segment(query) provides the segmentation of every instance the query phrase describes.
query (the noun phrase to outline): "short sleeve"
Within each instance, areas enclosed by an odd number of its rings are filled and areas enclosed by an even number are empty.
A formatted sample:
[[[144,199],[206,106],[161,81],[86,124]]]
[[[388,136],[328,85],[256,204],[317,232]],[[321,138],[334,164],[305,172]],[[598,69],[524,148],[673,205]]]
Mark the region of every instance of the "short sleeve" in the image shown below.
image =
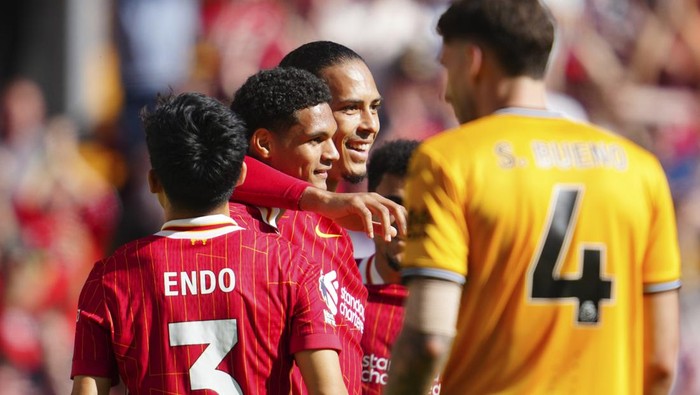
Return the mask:
[[[647,293],[660,292],[680,287],[680,255],[677,234],[677,227],[675,219],[675,212],[667,179],[657,161],[657,167],[655,172],[650,172],[651,176],[649,191],[653,196],[653,211],[647,248],[644,259],[643,272],[644,291]]]
[[[414,154],[410,163],[406,189],[406,207],[409,213],[408,224],[408,235],[402,273],[402,277],[421,276],[439,278],[463,284],[467,271],[467,260],[469,236],[465,217],[463,192],[456,186],[455,181],[466,182],[455,177],[454,170],[448,167],[441,156],[432,151],[423,144]]]
[[[297,276],[295,295],[295,302],[293,311],[292,336],[290,347],[290,354],[306,350],[323,349],[332,349],[340,351],[341,345],[332,317],[326,309],[326,304],[320,291],[320,281],[321,271],[319,266],[307,260],[306,256],[298,255],[292,264]]]
[[[118,371],[111,343],[111,332],[108,322],[108,315],[105,304],[101,278],[103,263],[97,263],[91,272],[83,287],[79,298],[71,375],[71,379],[78,375],[111,378],[113,386],[118,383]]]

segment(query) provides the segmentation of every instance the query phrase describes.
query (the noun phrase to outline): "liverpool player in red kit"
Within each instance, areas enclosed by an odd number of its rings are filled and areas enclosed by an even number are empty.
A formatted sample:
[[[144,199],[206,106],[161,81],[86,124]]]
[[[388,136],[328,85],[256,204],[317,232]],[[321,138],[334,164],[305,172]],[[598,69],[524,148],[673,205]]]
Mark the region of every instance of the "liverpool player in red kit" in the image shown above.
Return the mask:
[[[278,68],[261,71],[249,78],[235,94],[230,108],[245,121],[249,129],[250,155],[272,167],[325,190],[330,171],[340,156],[332,140],[337,128],[329,103],[331,99],[329,88],[322,80],[310,73],[298,68]],[[250,214],[262,218],[273,229],[302,248],[309,258],[321,264],[321,270],[316,275],[326,303],[325,322],[336,326],[342,345],[340,361],[344,382],[350,394],[359,395],[361,391],[361,353],[360,342],[364,325],[364,308],[367,294],[353,258],[351,243],[345,230],[328,218],[307,212],[266,207],[253,210],[232,203],[232,217],[244,221]],[[306,393],[296,375],[294,393]]]
[[[362,339],[363,358],[362,363],[362,375],[363,395],[381,395],[388,380],[388,374],[391,364],[391,348],[401,329],[404,317],[404,303],[408,294],[406,288],[402,285],[399,270],[399,263],[403,255],[403,240],[394,238],[390,243],[376,237],[373,244],[375,252],[369,256],[358,260],[358,264],[364,283],[368,290],[368,301],[365,312],[365,329]],[[399,204],[403,204],[405,179],[410,158],[420,141],[399,139],[386,142],[371,153],[368,166],[368,190],[379,194]],[[440,385],[437,379],[428,394],[439,395]]]
[[[306,259],[301,251],[277,235],[259,232],[253,227],[243,228],[228,215],[228,200],[235,184],[245,176],[245,167],[241,166],[246,148],[244,126],[225,106],[200,94],[184,94],[159,99],[156,109],[143,117],[152,168],[149,172],[149,185],[163,207],[167,222],[157,234],[126,244],[109,257],[97,263],[88,278],[80,296],[73,362],[74,394],[106,394],[120,376],[131,394],[171,393],[234,394],[287,394],[291,390],[290,371],[295,360],[311,393],[345,394],[337,354],[341,344],[324,316],[325,305],[318,287],[319,266]]]

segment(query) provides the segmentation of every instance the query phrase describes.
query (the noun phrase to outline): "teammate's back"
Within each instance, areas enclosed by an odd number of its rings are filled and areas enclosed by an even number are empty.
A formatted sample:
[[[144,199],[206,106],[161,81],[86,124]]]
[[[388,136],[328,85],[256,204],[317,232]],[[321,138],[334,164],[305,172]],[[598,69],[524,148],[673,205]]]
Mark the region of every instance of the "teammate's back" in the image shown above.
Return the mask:
[[[290,393],[292,365],[295,361],[311,393],[346,395],[338,360],[339,341],[333,327],[324,321],[324,305],[318,286],[319,266],[306,259],[302,252],[277,235],[267,233],[250,223],[244,228],[230,217],[228,201],[235,186],[245,179],[244,155],[247,148],[244,123],[217,100],[194,92],[160,97],[155,109],[142,114],[151,164],[147,184],[162,206],[166,222],[158,233],[126,244],[94,266],[80,293],[72,369],[73,395],[108,394],[111,386],[123,379],[130,394],[174,393],[241,394],[286,394]]]
[[[82,296],[81,306],[91,309],[92,294],[104,294],[103,306],[93,306],[120,313],[102,324],[113,332],[114,353],[129,393],[171,392],[180,393],[198,389],[209,389],[205,393],[288,393],[294,353],[306,345],[336,343],[330,325],[324,333],[321,297],[317,285],[318,268],[307,261],[300,251],[278,236],[247,231],[238,227],[233,221],[222,216],[206,224],[170,223],[158,234],[128,244],[97,265]],[[90,363],[93,355],[75,355],[84,363]],[[92,318],[81,314],[80,320]]]

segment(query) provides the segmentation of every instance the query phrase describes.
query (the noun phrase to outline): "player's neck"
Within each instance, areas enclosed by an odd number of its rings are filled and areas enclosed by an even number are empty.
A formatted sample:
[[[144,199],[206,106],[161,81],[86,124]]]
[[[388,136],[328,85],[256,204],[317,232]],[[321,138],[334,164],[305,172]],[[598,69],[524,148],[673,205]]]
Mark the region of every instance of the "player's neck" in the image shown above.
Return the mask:
[[[230,215],[229,213],[228,202],[223,203],[225,204],[220,205],[213,209],[204,211],[198,210],[192,210],[180,208],[176,208],[169,206],[164,208],[164,217],[166,222],[173,220],[194,218],[212,215],[216,215],[220,214],[228,216]]]
[[[386,284],[395,283],[401,283],[400,273],[390,267],[386,256],[384,253],[378,252],[375,256],[375,267],[377,271],[382,279]]]
[[[487,112],[491,113],[499,109],[510,107],[517,107],[535,109],[546,109],[546,88],[544,81],[527,77],[518,77],[504,80],[499,85],[496,91],[496,96],[494,102],[492,103],[493,107]]]

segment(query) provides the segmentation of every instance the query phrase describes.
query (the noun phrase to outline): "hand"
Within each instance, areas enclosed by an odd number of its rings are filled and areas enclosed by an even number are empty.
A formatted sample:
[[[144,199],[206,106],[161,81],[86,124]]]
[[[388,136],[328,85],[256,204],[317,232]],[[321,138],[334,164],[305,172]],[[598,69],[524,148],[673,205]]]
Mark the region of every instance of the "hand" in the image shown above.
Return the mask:
[[[373,192],[365,193],[335,193],[316,188],[310,187],[303,192],[299,205],[302,210],[311,211],[329,218],[348,230],[363,231],[372,239],[375,232],[381,234],[387,242],[398,234],[402,236],[406,236],[406,209],[402,206]],[[393,227],[392,223],[396,224],[397,229]],[[373,222],[373,218],[378,219]]]

